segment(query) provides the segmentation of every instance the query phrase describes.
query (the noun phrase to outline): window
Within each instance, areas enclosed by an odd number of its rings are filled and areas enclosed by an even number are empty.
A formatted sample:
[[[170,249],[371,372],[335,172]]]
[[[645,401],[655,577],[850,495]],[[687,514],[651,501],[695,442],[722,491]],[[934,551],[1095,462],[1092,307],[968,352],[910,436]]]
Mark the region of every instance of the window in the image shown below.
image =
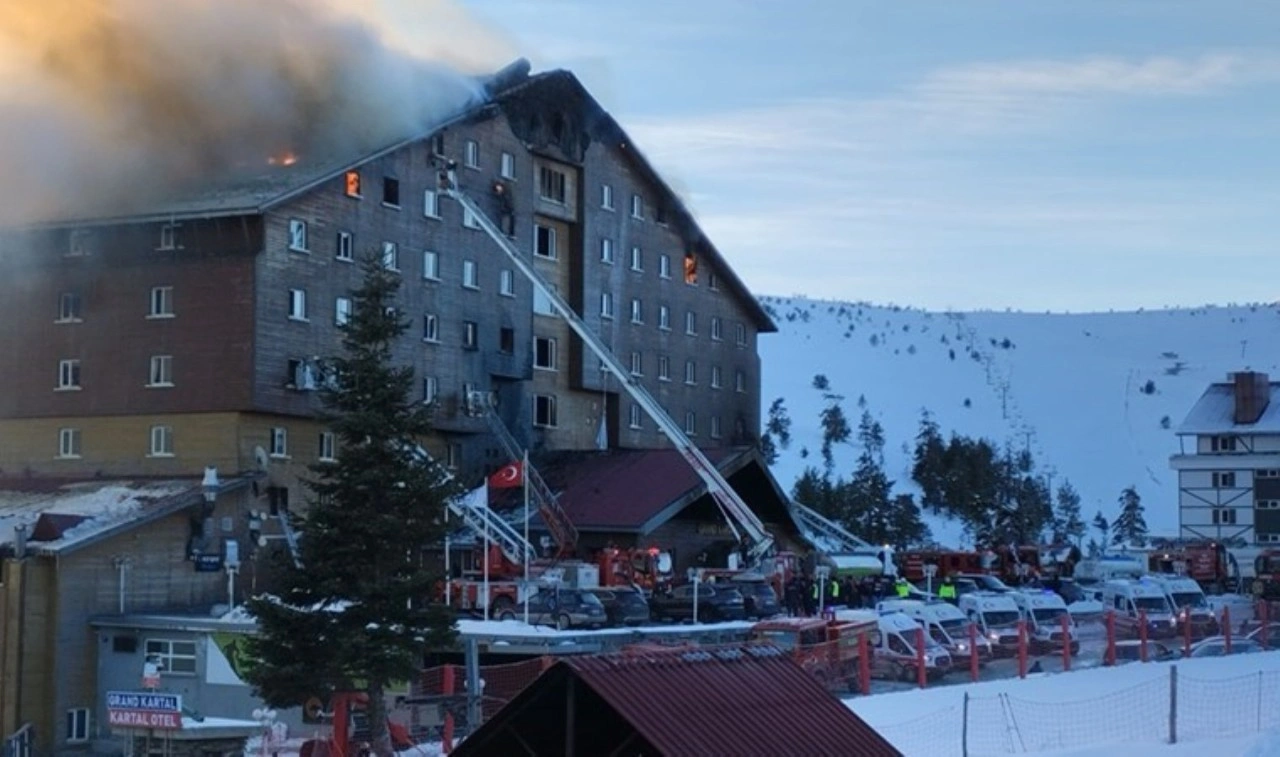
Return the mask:
[[[720,416],[711,416],[710,423],[710,436],[714,439],[720,439],[722,435],[721,426],[721,421]]]
[[[535,226],[535,255],[548,259],[557,259],[557,237],[555,228],[537,224]]]
[[[173,427],[165,425],[158,425],[150,427],[150,447],[149,455],[153,457],[169,457],[173,456]]]
[[[272,457],[282,458],[288,456],[288,440],[287,429],[283,427],[275,427],[271,429],[271,444],[270,453]]]
[[[81,320],[81,300],[78,294],[71,292],[62,292],[59,297],[59,301],[58,322],[66,323],[69,322],[77,322]]]
[[[659,305],[659,321],[658,325],[661,330],[670,330],[670,311],[668,306],[664,305]]]
[[[464,349],[473,350],[478,349],[478,323],[471,321],[463,321],[462,344]]]
[[[76,359],[59,360],[58,389],[76,389],[80,388],[80,361]]]
[[[160,355],[150,357],[149,386],[173,386],[172,365],[173,356],[165,355]]]
[[[557,339],[546,337],[535,337],[534,342],[534,367],[549,370],[557,370]]]
[[[644,205],[643,200],[640,195],[633,193],[631,205],[631,214],[633,218],[639,219],[643,219],[644,215]]]
[[[79,458],[81,454],[81,431],[77,428],[60,428],[58,438],[58,458]]]
[[[685,365],[684,378],[685,384],[692,385],[696,383],[696,362],[692,360],[687,360]]]
[[[1280,469],[1260,469],[1255,472],[1255,478],[1280,478]]]
[[[1237,448],[1237,437],[1233,436],[1215,436],[1211,438],[1211,451],[1216,452],[1234,452]]]
[[[601,207],[606,210],[614,211],[613,189],[611,185],[607,184],[602,184],[601,189]]]
[[[347,297],[337,297],[335,300],[335,325],[339,326],[343,326],[349,323],[352,312],[352,300]]]
[[[479,145],[475,140],[465,140],[464,155],[464,163],[466,167],[473,168],[480,168]]]
[[[432,154],[436,156],[443,157],[445,154],[445,143],[443,133],[432,136],[431,141],[431,146]]]
[[[539,196],[544,200],[559,204],[566,204],[566,175],[561,171],[545,166],[539,166]]]
[[[1258,500],[1255,505],[1257,509],[1280,509],[1280,500]]]
[[[668,223],[668,215],[667,206],[661,202],[655,206],[654,211],[655,222],[665,227]]]
[[[719,277],[714,273],[708,273],[708,289],[712,291],[719,291]]]
[[[318,448],[318,459],[322,461],[332,461],[336,460],[336,438],[334,433],[326,431],[319,433]]]
[[[747,343],[746,329],[743,323],[737,322],[739,323],[735,323],[735,341],[738,347],[745,347]]]
[[[538,427],[555,427],[557,424],[556,411],[556,397],[549,395],[533,395],[534,415],[534,425]]]
[[[431,404],[438,398],[438,379],[434,376],[427,376],[423,378],[423,404]]]
[[[500,353],[506,355],[510,355],[514,354],[515,346],[515,332],[513,328],[509,327],[500,327],[499,332],[499,343],[498,348]]]
[[[72,230],[69,235],[69,243],[67,256],[78,257],[89,255],[92,244],[92,232],[87,230]]]
[[[693,411],[687,411],[685,415],[684,429],[686,434],[693,436],[697,434],[696,413]]]
[[[509,269],[504,269],[500,271],[500,278],[499,293],[504,296],[515,297],[514,278],[514,272]]]
[[[438,317],[434,314],[425,314],[423,317],[423,340],[429,342],[439,342],[439,324]]]
[[[533,293],[533,310],[535,314],[553,316],[557,315],[551,299],[540,287],[535,286]]]
[[[608,238],[601,239],[600,254],[600,258],[601,262],[608,264],[614,263],[614,249],[613,240]]]
[[[697,259],[692,252],[684,254],[684,282],[689,285],[697,285],[697,267],[698,269]]]
[[[397,208],[400,208],[400,183],[398,179],[391,177],[384,177],[383,182],[383,195],[382,200],[383,204]]]
[[[306,222],[298,219],[290,219],[289,224],[289,249],[300,252],[308,252],[308,231]]]
[[[354,259],[353,248],[353,235],[349,232],[341,231],[337,233],[336,254],[336,259],[344,261],[351,261]]]
[[[196,649],[197,645],[195,641],[184,641],[153,639],[148,639],[145,643],[144,651],[146,656],[156,658],[160,665],[163,672],[167,674],[178,674],[193,675],[197,672],[196,663]]]
[[[86,708],[77,708],[66,711],[66,723],[65,740],[72,743],[89,741],[89,724],[90,710]]]
[[[1236,479],[1235,472],[1212,472],[1212,484],[1213,488],[1234,488],[1236,485]]]
[[[718,365],[711,366],[710,383],[711,388],[716,389],[720,389],[722,386],[722,368]]]
[[[426,190],[424,193],[424,216],[436,219],[440,219],[439,202],[439,196],[437,192],[433,190]]]
[[[685,319],[685,333],[688,335],[697,335],[697,318],[696,313],[692,311],[687,311]]]
[[[470,229],[480,230],[482,228],[478,219],[469,209],[464,208],[463,217],[463,226]]]
[[[177,238],[178,224],[163,224],[160,228],[160,240],[158,250],[171,250],[178,249]]]
[[[500,174],[503,179],[515,180],[515,173],[514,156],[504,151],[501,153],[500,166]]]
[[[307,317],[306,294],[305,290],[299,289],[289,289],[289,306],[288,317],[293,320],[306,321]]]
[[[1213,514],[1212,516],[1214,525],[1236,525],[1236,509],[1232,508],[1213,508]]]
[[[638,246],[634,246],[631,248],[630,259],[630,269],[633,271],[643,271],[643,261],[641,248]]]
[[[362,197],[361,184],[361,175],[357,170],[346,171],[345,177],[344,190],[346,196],[357,199]]]
[[[739,393],[746,393],[746,376],[744,372],[738,369],[735,373],[735,391]]]
[[[639,299],[631,299],[631,322],[635,324],[643,324],[643,314],[642,301]]]
[[[667,279],[671,279],[671,272],[670,257],[663,253],[659,258],[659,274],[660,278]]]
[[[629,408],[629,427],[632,429],[638,429],[642,428],[642,422],[643,418],[641,406],[632,403]]]
[[[722,338],[722,322],[720,317],[716,316],[712,316],[710,324],[710,336],[713,341],[720,341]]]
[[[382,262],[383,266],[386,270],[399,272],[400,268],[399,252],[397,243],[384,241],[382,247]]]
[[[668,356],[664,355],[660,355],[658,359],[658,379],[662,381],[670,381],[670,360]]]
[[[439,254],[433,251],[423,251],[423,278],[430,280],[439,280]]]
[[[636,350],[630,353],[630,373],[634,376],[639,376],[643,375],[642,354]]]
[[[600,299],[601,316],[604,318],[614,318],[614,313],[613,296],[611,292],[602,292]]]
[[[463,259],[463,267],[462,286],[471,289],[478,289],[478,269],[475,261]]]
[[[163,318],[174,316],[173,300],[173,286],[161,286],[151,288],[150,299],[149,316],[153,318]]]

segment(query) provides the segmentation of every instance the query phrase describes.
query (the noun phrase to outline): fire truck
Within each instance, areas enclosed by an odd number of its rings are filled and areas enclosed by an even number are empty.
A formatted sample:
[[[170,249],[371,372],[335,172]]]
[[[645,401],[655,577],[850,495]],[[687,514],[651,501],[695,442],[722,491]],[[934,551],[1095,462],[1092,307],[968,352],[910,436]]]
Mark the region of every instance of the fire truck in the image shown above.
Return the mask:
[[[937,565],[935,580],[941,580],[944,576],[962,573],[983,573],[982,556],[977,552],[945,550],[926,550],[900,553],[901,573],[908,581],[919,582],[926,579],[925,565]]]
[[[1254,596],[1270,601],[1280,600],[1280,550],[1267,549],[1262,551],[1255,560],[1255,577],[1252,583],[1251,591]]]
[[[1236,589],[1238,582],[1238,570],[1233,569],[1231,557],[1225,545],[1215,541],[1169,541],[1147,555],[1149,572],[1183,576],[1193,579],[1203,587],[1206,592],[1219,594]]]
[[[792,654],[798,663],[833,690],[846,689],[852,691],[858,689],[859,673],[859,636],[867,636],[868,667],[878,641],[878,621],[827,620],[820,618],[777,618],[756,623],[751,630],[751,638],[756,641],[766,642]]]

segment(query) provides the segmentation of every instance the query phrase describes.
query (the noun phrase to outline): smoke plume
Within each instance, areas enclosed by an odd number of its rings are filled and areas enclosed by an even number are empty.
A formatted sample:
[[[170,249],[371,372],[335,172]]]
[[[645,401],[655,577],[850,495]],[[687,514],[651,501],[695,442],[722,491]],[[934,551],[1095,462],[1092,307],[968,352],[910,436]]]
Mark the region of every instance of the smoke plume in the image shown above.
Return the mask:
[[[478,82],[455,67],[479,41],[456,38],[410,54],[391,48],[374,26],[331,2],[315,0],[0,0],[0,177],[0,224],[132,212],[171,195],[212,186],[236,173],[261,174],[273,163],[327,159],[386,145],[455,112],[482,94]]]

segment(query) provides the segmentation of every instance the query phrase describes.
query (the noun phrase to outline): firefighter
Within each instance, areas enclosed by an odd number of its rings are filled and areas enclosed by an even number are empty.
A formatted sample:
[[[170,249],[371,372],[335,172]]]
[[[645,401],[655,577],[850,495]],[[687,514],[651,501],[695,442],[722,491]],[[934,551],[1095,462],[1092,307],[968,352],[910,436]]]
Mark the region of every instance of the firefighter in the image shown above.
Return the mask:
[[[910,593],[910,585],[904,577],[900,577],[895,583],[895,590],[898,597],[902,599],[908,598]]]
[[[805,604],[804,609],[806,617],[815,615],[817,611],[819,587],[819,584],[810,577],[806,576],[804,582],[805,590],[803,594]]]
[[[939,598],[954,605],[957,601],[957,593],[955,584],[950,574],[944,577],[943,581],[939,587],[937,594]]]
[[[829,582],[827,602],[827,606],[838,606],[841,602],[841,585],[839,579],[832,577]]]

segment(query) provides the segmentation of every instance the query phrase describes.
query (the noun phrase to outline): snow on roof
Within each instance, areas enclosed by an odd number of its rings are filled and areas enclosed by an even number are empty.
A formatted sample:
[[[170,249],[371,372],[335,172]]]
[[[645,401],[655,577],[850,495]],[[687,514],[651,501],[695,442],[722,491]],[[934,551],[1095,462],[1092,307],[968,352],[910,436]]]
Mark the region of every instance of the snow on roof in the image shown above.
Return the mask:
[[[1210,385],[1200,397],[1177,430],[1179,435],[1228,433],[1232,432],[1256,434],[1280,434],[1280,401],[1270,402],[1256,422],[1251,424],[1237,424],[1234,420],[1235,402],[1234,385],[1224,383],[1215,383]],[[1280,399],[1280,383],[1270,382],[1271,395]]]
[[[131,521],[160,503],[185,492],[199,490],[198,481],[149,481],[145,482],[113,481],[70,482],[25,479],[0,482],[0,546],[13,544],[15,527],[21,525],[27,528],[29,547],[38,551],[56,552],[85,541],[112,527]],[[46,519],[38,532],[42,515]]]

